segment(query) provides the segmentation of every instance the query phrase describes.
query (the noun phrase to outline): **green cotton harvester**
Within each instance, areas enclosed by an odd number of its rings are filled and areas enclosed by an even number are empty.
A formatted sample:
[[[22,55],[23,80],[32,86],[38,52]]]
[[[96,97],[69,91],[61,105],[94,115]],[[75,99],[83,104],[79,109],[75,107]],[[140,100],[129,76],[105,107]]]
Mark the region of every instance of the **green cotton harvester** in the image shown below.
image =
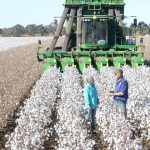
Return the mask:
[[[39,42],[38,50],[37,54],[38,60],[42,62],[42,68],[44,72],[49,66],[55,66],[60,67],[61,71],[63,72],[67,66],[76,65],[81,74],[86,66],[93,65],[97,70],[101,70],[105,66],[114,66],[115,68],[119,68],[124,65],[128,64],[132,67],[137,67],[144,64],[144,46],[138,50],[138,46],[132,42],[127,42],[125,38],[124,31],[124,25],[123,21],[124,17],[124,8],[125,4],[123,0],[65,0],[64,10],[62,16],[61,16],[49,48],[44,51],[42,47],[41,42]],[[58,48],[56,46],[57,41],[62,32],[65,24],[65,34],[62,47]]]

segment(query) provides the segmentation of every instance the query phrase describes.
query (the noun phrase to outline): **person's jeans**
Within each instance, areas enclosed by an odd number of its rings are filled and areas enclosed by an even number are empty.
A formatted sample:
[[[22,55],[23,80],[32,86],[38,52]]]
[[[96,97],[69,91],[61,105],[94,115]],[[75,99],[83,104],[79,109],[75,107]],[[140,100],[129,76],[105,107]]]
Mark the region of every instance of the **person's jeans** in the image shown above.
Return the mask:
[[[91,123],[91,129],[94,130],[95,130],[95,124],[97,123],[95,123],[96,109],[91,109],[90,113],[88,109],[85,109],[85,123],[87,127],[88,125],[89,120]]]
[[[114,100],[114,104],[117,109],[121,109],[121,110],[124,115],[125,119],[127,118],[127,114],[126,103],[125,103],[120,100]]]

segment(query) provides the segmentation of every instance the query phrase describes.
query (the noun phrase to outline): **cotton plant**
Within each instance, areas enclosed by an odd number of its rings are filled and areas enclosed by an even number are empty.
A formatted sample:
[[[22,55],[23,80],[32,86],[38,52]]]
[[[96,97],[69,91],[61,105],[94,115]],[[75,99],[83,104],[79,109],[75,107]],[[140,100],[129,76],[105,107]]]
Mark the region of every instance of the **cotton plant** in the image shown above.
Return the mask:
[[[116,109],[114,106],[112,97],[108,96],[109,91],[113,90],[115,81],[113,71],[114,73],[114,67],[104,67],[101,71],[97,71],[91,66],[85,68],[81,76],[75,66],[65,68],[65,72],[61,74],[57,68],[51,68],[47,70],[36,84],[31,93],[30,97],[25,101],[25,105],[20,112],[20,117],[16,120],[17,126],[12,134],[8,136],[8,141],[6,144],[6,149],[17,150],[44,149],[43,142],[51,137],[54,129],[45,127],[53,121],[51,118],[51,110],[56,107],[57,115],[57,121],[54,128],[58,136],[56,139],[57,145],[54,149],[63,150],[68,150],[72,149],[77,150],[92,150],[95,144],[100,141],[92,140],[89,136],[84,123],[84,113],[83,109],[84,107],[83,88],[86,83],[86,79],[90,76],[94,76],[96,86],[100,101],[100,104],[97,109],[96,116],[97,127],[96,130],[102,134],[102,144],[106,145],[106,150],[128,150],[132,149],[139,150],[148,150],[148,146],[141,143],[150,140],[150,85],[149,87],[150,79],[150,68],[143,66],[134,69],[127,66],[123,66],[124,76],[128,81],[129,85],[129,98],[127,102],[127,119],[125,120],[121,111]],[[57,99],[57,105],[56,106],[56,98]]]
[[[55,126],[55,129],[58,135],[58,145],[57,149],[60,150],[69,150],[73,149],[78,150],[84,149],[85,150],[92,150],[93,146],[96,142],[93,140],[89,139],[87,130],[85,127],[84,123],[83,110],[84,102],[82,94],[81,77],[78,71],[75,67],[68,67],[62,75],[61,84],[61,89],[60,93],[61,95],[61,99],[58,103],[58,109],[57,107],[58,115],[58,122]]]

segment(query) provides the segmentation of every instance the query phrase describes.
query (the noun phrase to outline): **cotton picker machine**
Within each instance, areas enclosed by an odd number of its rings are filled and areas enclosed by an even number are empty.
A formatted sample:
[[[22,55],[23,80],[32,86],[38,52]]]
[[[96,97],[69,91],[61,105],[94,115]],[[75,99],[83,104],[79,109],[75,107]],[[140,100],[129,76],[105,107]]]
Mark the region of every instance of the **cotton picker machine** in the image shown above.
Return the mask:
[[[114,66],[115,68],[119,68],[122,66],[127,64],[133,67],[138,67],[139,65],[143,65],[144,61],[143,56],[144,53],[143,46],[139,51],[136,44],[127,44],[124,33],[124,25],[123,21],[124,17],[124,8],[125,4],[123,0],[65,0],[64,10],[56,29],[55,33],[50,46],[48,50],[43,52],[42,47],[40,41],[39,44],[37,56],[39,61],[42,61],[42,68],[44,72],[49,66],[55,66],[60,67],[61,71],[63,72],[67,66],[76,65],[81,74],[84,68],[90,65],[94,66],[97,70],[101,70],[105,66]],[[61,34],[64,24],[66,24],[66,34],[65,34],[63,46],[59,49],[56,48],[56,43],[58,39]]]

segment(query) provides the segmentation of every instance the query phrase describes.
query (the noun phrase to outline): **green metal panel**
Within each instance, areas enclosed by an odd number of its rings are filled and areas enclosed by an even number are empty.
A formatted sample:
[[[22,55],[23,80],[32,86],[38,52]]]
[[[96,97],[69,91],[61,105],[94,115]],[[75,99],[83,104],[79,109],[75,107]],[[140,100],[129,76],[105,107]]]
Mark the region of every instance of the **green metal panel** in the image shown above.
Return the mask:
[[[46,71],[50,66],[51,65],[42,63],[42,72]]]
[[[132,51],[130,52],[132,56],[137,56],[145,54],[144,53],[144,51]]]
[[[82,44],[80,47],[81,49],[88,50],[101,49],[107,49],[108,48],[108,44],[101,45],[95,44],[96,45],[88,44]]]
[[[50,67],[52,67],[56,65],[57,63],[56,59],[54,58],[47,58],[43,60],[42,66],[42,70],[43,72]]]
[[[91,65],[91,58],[89,57],[80,57],[78,58],[79,72],[82,73],[84,69],[85,68],[90,65]]]
[[[65,57],[66,58],[62,58],[61,61],[61,71],[64,72],[66,67],[74,65],[74,59],[73,58],[69,58]]]
[[[101,71],[100,70],[104,67],[102,66],[108,66],[108,58],[104,57],[97,57],[96,56],[95,61],[96,66],[95,66],[97,70]]]
[[[71,52],[60,52],[59,55],[60,59],[59,57],[61,71],[64,72],[66,67],[74,65],[73,53]]]
[[[115,45],[114,47],[115,49],[128,50],[130,49],[137,50],[137,46],[135,45]]]
[[[121,67],[122,65],[126,65],[126,58],[124,57],[115,57],[114,56],[113,61],[114,68],[118,68],[117,69]]]
[[[108,66],[108,62],[107,53],[108,52],[100,50],[98,51],[93,51],[92,54],[94,58],[95,64],[95,66],[97,70],[101,70],[103,67],[104,66]]]
[[[49,67],[54,67],[55,65],[56,64],[51,65],[53,64],[43,63],[42,64],[42,72],[46,71]]]
[[[113,58],[112,57],[114,67],[116,68],[120,68],[122,65],[126,65],[126,62],[125,51],[114,51],[112,56]]]
[[[116,51],[113,49],[109,49],[111,50],[107,51],[107,54],[112,56],[113,58],[113,53]]]
[[[100,57],[105,56],[106,57],[107,56],[107,52],[102,50],[98,50],[100,51],[94,51],[93,50],[92,55],[95,57],[102,56]]]
[[[91,56],[91,52],[89,51],[77,51],[76,54],[78,57],[78,58],[83,56],[90,57]]]
[[[43,63],[48,64],[52,66],[56,65],[56,59],[54,58],[48,58],[44,59]]]
[[[131,66],[134,68],[136,68],[140,65],[144,65],[144,59],[143,58],[134,56],[134,57],[131,58]]]

